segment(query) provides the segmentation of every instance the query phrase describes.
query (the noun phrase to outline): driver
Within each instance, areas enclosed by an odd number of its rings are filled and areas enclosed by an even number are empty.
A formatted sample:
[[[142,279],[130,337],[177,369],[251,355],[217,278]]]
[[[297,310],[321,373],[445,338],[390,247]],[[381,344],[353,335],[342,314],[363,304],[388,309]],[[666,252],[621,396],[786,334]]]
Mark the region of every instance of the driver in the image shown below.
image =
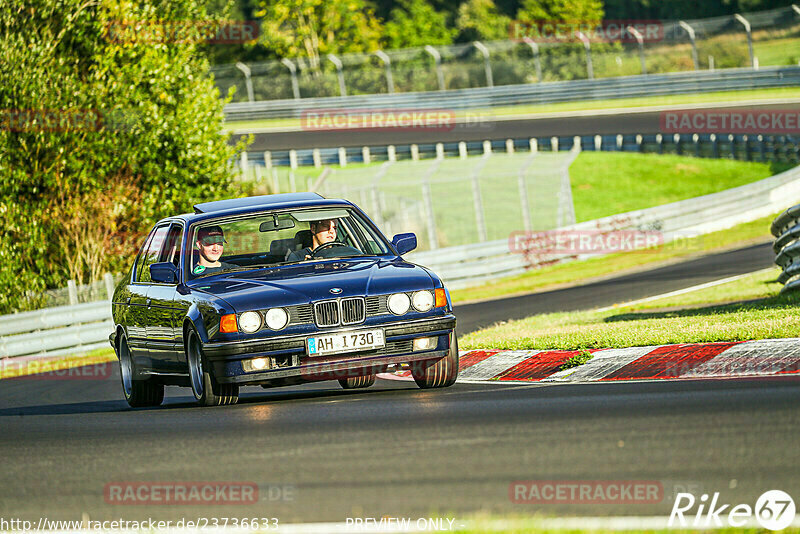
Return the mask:
[[[330,219],[329,220],[313,221],[310,223],[309,228],[312,234],[312,246],[288,253],[286,260],[291,262],[312,259],[312,252],[324,244],[332,242],[336,240],[337,221]]]
[[[224,239],[224,234],[220,226],[211,226],[200,228],[197,233],[196,245],[199,251],[199,259],[196,266],[192,270],[193,275],[200,275],[211,274],[236,267],[236,265],[219,261],[224,251],[224,244],[228,242]]]

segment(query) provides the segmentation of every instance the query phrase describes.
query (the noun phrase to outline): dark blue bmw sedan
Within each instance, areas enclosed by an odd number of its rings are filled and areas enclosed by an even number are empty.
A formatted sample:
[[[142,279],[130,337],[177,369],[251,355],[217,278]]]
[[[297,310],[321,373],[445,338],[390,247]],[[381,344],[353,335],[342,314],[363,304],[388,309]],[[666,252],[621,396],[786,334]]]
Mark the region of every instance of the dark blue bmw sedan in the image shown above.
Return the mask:
[[[130,406],[154,406],[162,403],[165,385],[189,386],[202,406],[237,403],[240,385],[270,387],[336,379],[346,389],[372,386],[378,373],[407,369],[421,388],[448,387],[455,382],[458,371],[458,351],[455,332],[456,321],[448,293],[439,277],[428,269],[402,260],[402,255],[416,248],[415,234],[398,234],[390,242],[356,205],[341,199],[326,199],[314,193],[296,193],[225,200],[195,205],[195,212],[159,220],[143,244],[128,275],[116,289],[113,300],[114,333],[109,337],[119,360],[124,395]]]

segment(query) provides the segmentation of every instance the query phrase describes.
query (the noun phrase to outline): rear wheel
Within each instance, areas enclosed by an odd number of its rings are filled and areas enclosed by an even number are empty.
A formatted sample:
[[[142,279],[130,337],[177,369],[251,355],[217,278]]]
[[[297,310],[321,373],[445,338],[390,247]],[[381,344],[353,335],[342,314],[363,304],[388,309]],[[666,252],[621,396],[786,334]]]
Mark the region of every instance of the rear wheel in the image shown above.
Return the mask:
[[[412,375],[417,385],[422,389],[448,387],[454,384],[457,378],[459,363],[459,356],[455,329],[450,335],[450,348],[447,355],[432,365],[422,368],[416,362],[412,364]]]
[[[376,375],[374,374],[364,376],[356,377],[352,377],[344,379],[339,379],[338,381],[343,389],[353,389],[366,388],[373,385],[376,380]]]
[[[118,353],[120,365],[120,372],[123,392],[126,402],[132,407],[139,407],[158,406],[163,402],[164,394],[164,385],[154,382],[152,378],[141,380],[135,379],[136,374],[134,361],[125,337],[120,338]]]
[[[189,330],[186,347],[191,386],[194,395],[199,404],[205,406],[215,406],[236,404],[238,400],[239,389],[237,384],[218,384],[211,371],[206,358],[203,354],[199,338],[194,330]]]

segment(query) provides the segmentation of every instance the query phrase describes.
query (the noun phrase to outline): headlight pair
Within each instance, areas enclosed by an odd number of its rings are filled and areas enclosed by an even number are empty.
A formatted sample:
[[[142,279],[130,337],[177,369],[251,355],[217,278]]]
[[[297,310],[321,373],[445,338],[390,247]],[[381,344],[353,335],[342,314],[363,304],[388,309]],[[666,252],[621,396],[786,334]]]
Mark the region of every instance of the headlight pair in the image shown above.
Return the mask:
[[[434,305],[434,296],[432,292],[427,290],[423,290],[412,293],[411,299],[406,293],[396,293],[389,296],[387,303],[389,310],[396,315],[402,315],[409,311],[412,306],[417,311],[422,312],[426,312],[432,309]]]
[[[242,313],[239,317],[239,328],[246,333],[253,333],[259,330],[264,323],[269,328],[273,330],[280,330],[288,324],[288,314],[284,308],[269,308],[262,319],[261,313],[254,311],[249,311]]]

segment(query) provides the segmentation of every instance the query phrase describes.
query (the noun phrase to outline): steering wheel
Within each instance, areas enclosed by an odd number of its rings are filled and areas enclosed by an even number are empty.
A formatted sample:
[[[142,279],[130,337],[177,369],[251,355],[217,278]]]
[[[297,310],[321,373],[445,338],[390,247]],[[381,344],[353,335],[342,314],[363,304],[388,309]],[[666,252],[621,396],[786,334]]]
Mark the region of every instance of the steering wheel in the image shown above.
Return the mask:
[[[318,253],[323,250],[335,247],[347,247],[347,245],[341,242],[337,241],[330,241],[332,242],[325,243],[321,245],[315,249],[311,251],[312,258],[316,258]]]

